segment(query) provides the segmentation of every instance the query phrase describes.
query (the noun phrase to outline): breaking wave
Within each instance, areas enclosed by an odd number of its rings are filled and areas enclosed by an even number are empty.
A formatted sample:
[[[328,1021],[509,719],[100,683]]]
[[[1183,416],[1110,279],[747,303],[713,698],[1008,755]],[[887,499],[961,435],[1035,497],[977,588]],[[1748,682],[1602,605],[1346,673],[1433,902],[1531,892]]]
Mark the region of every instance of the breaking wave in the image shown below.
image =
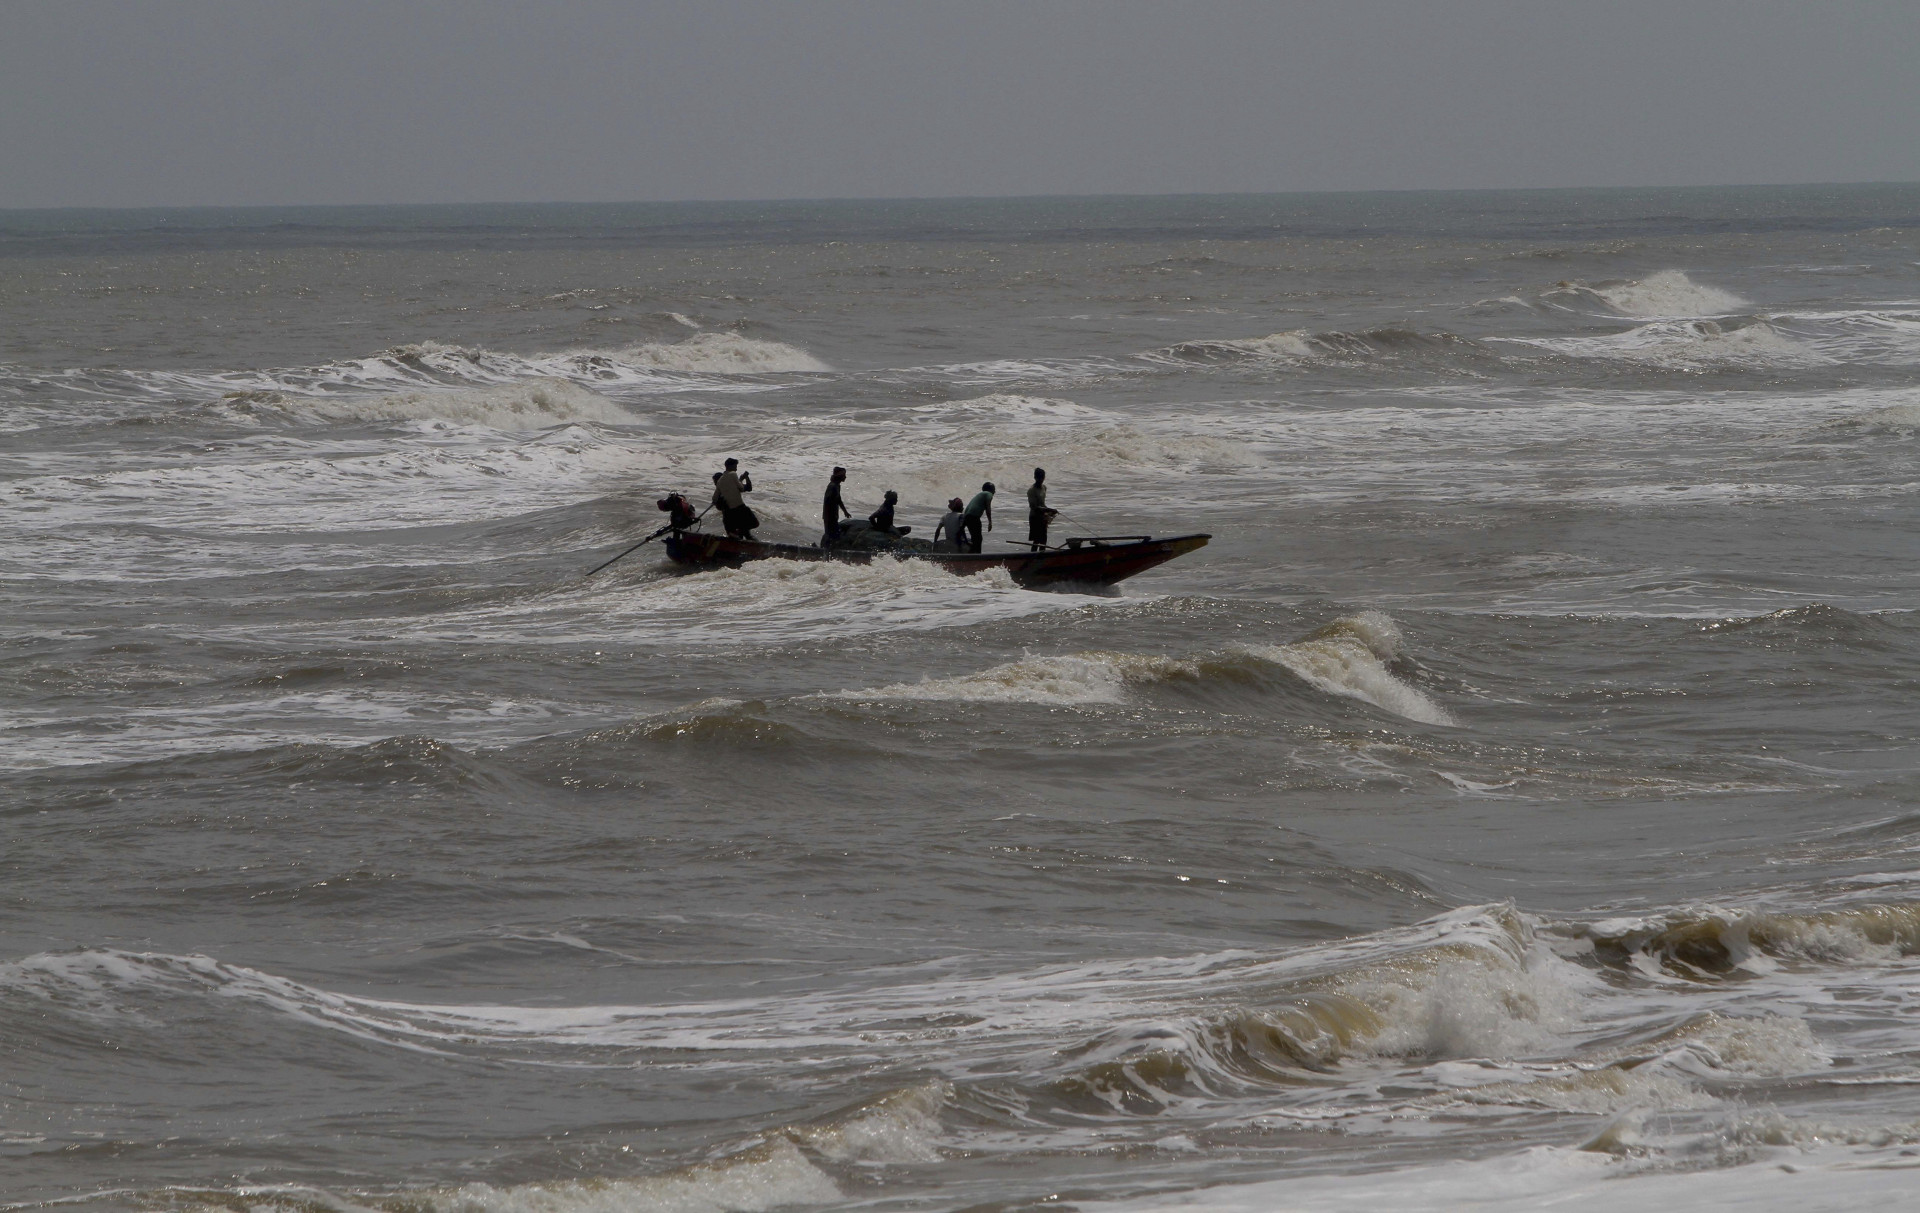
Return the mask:
[[[1202,362],[1270,362],[1293,363],[1316,362],[1353,363],[1388,357],[1480,352],[1482,347],[1473,340],[1442,330],[1428,333],[1390,327],[1356,332],[1292,330],[1253,338],[1193,340],[1140,355],[1149,361]]]
[[[363,396],[296,397],[276,391],[229,393],[218,406],[230,414],[270,417],[308,423],[337,423],[355,421],[433,421],[482,426],[505,431],[526,431],[579,421],[613,425],[632,423],[634,416],[598,392],[562,378],[538,377],[513,382],[471,388],[445,388]]]
[[[120,1032],[130,1048],[177,1049],[166,1025],[180,1017],[266,1014],[383,1047],[512,1063],[631,1067],[637,1050],[731,1055],[735,1060],[855,1057],[863,1069],[888,1061],[934,1076],[819,1115],[778,1123],[721,1147],[715,1155],[648,1175],[501,1186],[475,1184],[407,1193],[407,1209],[544,1213],[617,1209],[755,1210],[846,1199],[842,1168],[932,1162],[969,1144],[964,1134],[1086,1124],[1087,1118],[1218,1117],[1221,1100],[1258,1098],[1264,1122],[1327,1129],[1380,1117],[1480,1116],[1506,1112],[1625,1117],[1594,1136],[1587,1150],[1635,1158],[1655,1149],[1635,1136],[1636,1112],[1709,1109],[1750,1082],[1824,1074],[1835,1060],[1791,998],[1767,997],[1743,1013],[1700,1000],[1701,991],[1739,993],[1743,983],[1701,984],[1712,965],[1694,954],[1672,969],[1688,938],[1740,936],[1776,956],[1864,971],[1920,949],[1920,906],[1902,902],[1799,913],[1677,910],[1645,921],[1552,922],[1505,905],[1462,906],[1417,924],[1305,948],[1111,959],[1018,972],[912,978],[897,984],[660,1006],[427,1005],[344,995],[208,957],[97,951],[36,956],[0,965],[0,999],[39,1009],[20,1021],[67,1020]],[[1912,1142],[1913,1128],[1791,1123],[1771,1113],[1739,1121],[1737,1137],[1788,1144]],[[1816,981],[1805,992],[1818,1005],[1827,987]]]
[[[516,515],[577,499],[615,476],[667,463],[659,452],[607,439],[580,426],[556,423],[556,429],[503,441],[484,433],[473,441],[408,443],[373,451],[344,445],[327,450],[297,443],[291,456],[279,446],[270,446],[265,459],[193,459],[161,466],[130,468],[93,477],[49,474],[19,478],[10,485],[19,504],[31,504],[34,527],[55,534],[75,521],[199,527],[222,533],[271,530],[372,530]],[[473,425],[492,408],[502,427],[529,423],[530,415],[516,411],[513,396],[479,402],[464,424]],[[106,571],[89,562],[82,570],[89,576],[127,577],[129,569],[123,555]],[[66,574],[57,564],[41,572]],[[164,576],[179,576],[178,568],[167,567]],[[287,559],[311,559],[295,551]]]
[[[1883,962],[1920,953],[1920,904],[1907,903],[1856,907],[1806,914],[1757,910],[1695,909],[1656,919],[1601,921],[1583,929],[1599,957],[1612,963],[1652,965],[1667,973],[1692,978],[1725,976],[1788,959],[1832,963]]]
[[[1121,704],[1137,691],[1172,683],[1201,684],[1250,679],[1263,667],[1279,666],[1316,689],[1337,697],[1357,700],[1419,723],[1456,725],[1454,717],[1415,687],[1396,677],[1387,665],[1398,657],[1403,638],[1397,624],[1382,613],[1370,611],[1336,620],[1305,639],[1287,644],[1257,646],[1191,659],[1117,652],[1088,652],[1058,656],[1030,657],[969,674],[829,694],[838,698],[861,699],[1017,703],[1064,706]]]
[[[1306,639],[1286,645],[1250,649],[1256,655],[1284,666],[1304,681],[1330,694],[1360,700],[1405,718],[1429,724],[1458,725],[1458,721],[1422,691],[1392,674],[1387,665],[1399,656],[1405,640],[1397,624],[1382,612],[1368,611],[1336,620]]]
[[[797,347],[778,342],[752,338],[726,331],[704,331],[675,343],[642,345],[618,351],[614,356],[621,361],[640,366],[679,371],[745,375],[802,372],[825,372],[833,368]]]
[[[1615,335],[1550,338],[1498,338],[1572,357],[1616,359],[1676,369],[1737,368],[1756,364],[1814,366],[1831,365],[1837,360],[1809,342],[1763,318],[1724,322],[1709,319],[1659,320]]]
[[[1644,279],[1619,285],[1594,288],[1594,293],[1614,309],[1626,315],[1645,317],[1666,317],[1719,315],[1734,312],[1746,306],[1748,302],[1732,292],[1692,281],[1684,272],[1677,270],[1658,271]]]
[[[830,369],[798,347],[722,331],[703,331],[677,343],[648,344],[617,352],[583,350],[527,355],[435,342],[401,345],[370,356],[327,365],[239,371],[104,370],[80,369],[20,375],[0,371],[0,391],[57,392],[73,401],[203,406],[230,410],[226,420],[351,420],[429,416],[466,420],[521,428],[539,413],[618,424],[632,419],[599,397],[596,389],[634,393],[685,392],[754,392],[778,389],[779,383],[752,383],[752,376]],[[47,424],[38,414],[15,429]],[[460,401],[478,388],[493,393]]]
[[[1590,285],[1577,282],[1563,282],[1546,297],[1552,301],[1583,300],[1597,304],[1620,315],[1649,319],[1723,316],[1738,312],[1749,306],[1748,301],[1724,289],[1694,282],[1681,270],[1662,270],[1643,279]]]

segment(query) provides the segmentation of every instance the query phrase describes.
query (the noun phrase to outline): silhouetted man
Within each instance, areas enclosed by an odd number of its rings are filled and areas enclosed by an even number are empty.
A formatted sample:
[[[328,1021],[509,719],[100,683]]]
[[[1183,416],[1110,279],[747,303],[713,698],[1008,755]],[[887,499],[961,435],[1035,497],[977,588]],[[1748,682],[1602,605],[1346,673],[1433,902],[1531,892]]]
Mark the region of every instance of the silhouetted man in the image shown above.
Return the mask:
[[[823,499],[823,515],[824,529],[821,546],[826,547],[838,538],[841,518],[851,517],[851,511],[846,506],[842,498],[842,486],[847,476],[845,467],[835,466]]]
[[[1034,482],[1027,492],[1029,504],[1029,543],[1037,548],[1047,546],[1050,520],[1059,512],[1046,506],[1045,469],[1034,468]]]

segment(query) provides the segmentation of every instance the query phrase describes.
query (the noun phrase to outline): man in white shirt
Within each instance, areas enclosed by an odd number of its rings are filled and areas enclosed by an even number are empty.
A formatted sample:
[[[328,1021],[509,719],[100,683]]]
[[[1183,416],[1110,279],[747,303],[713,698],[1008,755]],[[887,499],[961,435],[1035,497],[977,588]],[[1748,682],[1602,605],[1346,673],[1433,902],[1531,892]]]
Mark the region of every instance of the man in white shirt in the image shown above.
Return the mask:
[[[738,473],[739,460],[730,457],[725,460],[724,470],[716,480],[715,495],[722,507],[724,524],[728,535],[735,538],[751,539],[753,530],[759,525],[759,520],[750,508],[745,505],[743,494],[753,491],[750,473]]]

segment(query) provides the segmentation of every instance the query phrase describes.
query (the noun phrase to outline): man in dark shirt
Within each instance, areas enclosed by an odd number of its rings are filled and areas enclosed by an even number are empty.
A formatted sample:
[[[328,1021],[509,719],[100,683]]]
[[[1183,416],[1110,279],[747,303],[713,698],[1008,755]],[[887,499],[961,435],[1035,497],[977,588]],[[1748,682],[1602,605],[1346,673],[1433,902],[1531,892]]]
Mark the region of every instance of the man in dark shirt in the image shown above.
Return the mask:
[[[884,495],[883,504],[869,516],[868,521],[874,530],[890,536],[896,537],[904,533],[904,529],[895,527],[894,518],[898,497],[897,491],[889,490]]]
[[[842,517],[851,517],[851,511],[844,504],[841,487],[848,473],[844,467],[835,466],[823,499],[823,511],[824,531],[820,546],[827,547],[838,537]]]
[[[967,505],[963,513],[963,526],[967,541],[963,550],[979,553],[983,548],[983,539],[981,524],[984,516],[987,531],[993,526],[991,504],[996,490],[992,482],[986,482],[979,493],[975,495]]]
[[[1046,506],[1045,470],[1040,468],[1034,468],[1034,482],[1027,492],[1029,504],[1029,543],[1037,549],[1047,546],[1049,524],[1056,511]]]

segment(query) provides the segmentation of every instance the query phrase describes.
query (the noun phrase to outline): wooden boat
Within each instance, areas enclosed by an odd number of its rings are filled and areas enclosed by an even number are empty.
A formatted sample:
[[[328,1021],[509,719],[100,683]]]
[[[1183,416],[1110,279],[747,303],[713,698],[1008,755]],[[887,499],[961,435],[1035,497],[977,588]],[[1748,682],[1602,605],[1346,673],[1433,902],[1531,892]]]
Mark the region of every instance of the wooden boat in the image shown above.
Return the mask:
[[[830,548],[739,539],[697,531],[678,531],[665,538],[667,556],[679,563],[697,566],[738,566],[749,561],[772,558],[808,561],[835,561],[864,564],[881,559],[930,561],[960,576],[994,568],[1005,568],[1016,583],[1029,587],[1059,584],[1109,585],[1207,545],[1210,534],[1193,534],[1162,539],[1145,536],[1070,538],[1063,547],[998,553],[949,553],[897,548]]]

